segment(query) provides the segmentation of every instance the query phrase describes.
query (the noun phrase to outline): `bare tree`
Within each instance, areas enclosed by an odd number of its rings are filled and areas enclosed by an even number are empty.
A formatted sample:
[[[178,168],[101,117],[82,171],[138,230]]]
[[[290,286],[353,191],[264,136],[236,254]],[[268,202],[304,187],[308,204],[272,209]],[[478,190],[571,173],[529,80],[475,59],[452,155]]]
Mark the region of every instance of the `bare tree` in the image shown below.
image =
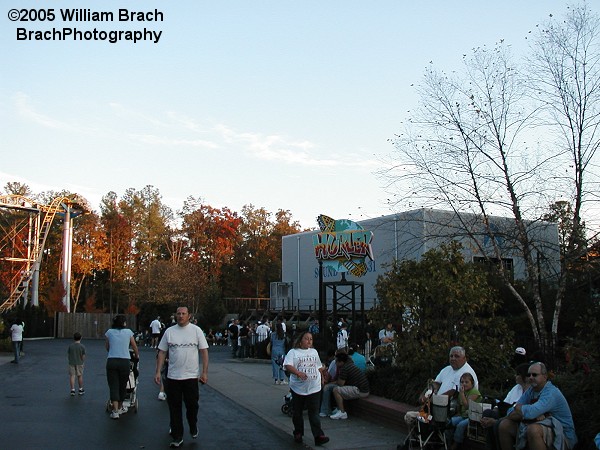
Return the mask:
[[[476,48],[469,57],[464,56],[465,70],[460,76],[427,68],[420,91],[421,107],[413,113],[404,133],[394,140],[396,151],[390,167],[381,172],[395,193],[394,205],[399,209],[407,207],[443,208],[453,210],[459,219],[476,216],[485,229],[485,236],[491,244],[491,251],[482,245],[482,236],[474,233],[471,224],[464,223],[463,232],[490,262],[501,261],[508,247],[518,248],[525,263],[527,292],[520,292],[502,263],[497,266],[502,280],[527,315],[536,342],[543,347],[547,342],[547,326],[542,305],[540,263],[549,244],[541,239],[542,233],[536,231],[549,206],[559,199],[573,203],[570,236],[581,236],[583,204],[594,190],[594,162],[598,141],[597,133],[599,104],[597,100],[600,77],[598,70],[598,19],[583,6],[569,10],[568,20],[542,28],[533,47],[531,59],[521,68],[513,61],[506,45],[500,43],[494,49]],[[557,274],[558,292],[555,300],[551,334],[555,339],[565,289],[566,265],[563,257],[562,270]],[[510,216],[514,221],[514,229],[501,231],[492,226],[494,215]],[[576,242],[572,241],[568,257],[575,257]]]

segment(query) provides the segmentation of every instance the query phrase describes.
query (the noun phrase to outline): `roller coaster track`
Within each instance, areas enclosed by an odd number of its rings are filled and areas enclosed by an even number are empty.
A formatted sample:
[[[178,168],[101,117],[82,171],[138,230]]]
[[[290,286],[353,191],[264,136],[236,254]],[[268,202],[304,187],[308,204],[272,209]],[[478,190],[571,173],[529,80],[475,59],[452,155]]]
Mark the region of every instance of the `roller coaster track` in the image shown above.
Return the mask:
[[[9,296],[0,306],[0,314],[12,308],[21,297],[27,288],[33,276],[33,271],[30,264],[35,262],[38,267],[41,263],[45,244],[54,219],[56,214],[65,210],[64,205],[66,204],[70,205],[74,203],[67,197],[58,197],[53,200],[50,205],[44,205],[33,201],[19,195],[4,195],[0,197],[0,208],[8,208],[26,211],[31,213],[44,214],[43,219],[40,225],[35,227],[35,236],[29,245],[33,244],[27,262],[26,268],[15,275],[14,282],[10,284],[14,287]]]

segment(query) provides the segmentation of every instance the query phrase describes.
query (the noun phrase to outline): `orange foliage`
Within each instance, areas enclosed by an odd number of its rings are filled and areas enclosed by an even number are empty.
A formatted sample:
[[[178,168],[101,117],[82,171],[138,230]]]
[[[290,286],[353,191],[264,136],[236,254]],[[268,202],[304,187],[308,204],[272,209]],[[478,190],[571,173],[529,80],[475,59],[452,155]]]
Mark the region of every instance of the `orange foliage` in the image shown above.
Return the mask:
[[[126,309],[125,308],[125,313],[128,314],[135,315],[139,314],[140,310],[140,308],[136,306],[135,301],[136,300],[130,300],[130,301]]]
[[[44,305],[46,310],[49,317],[54,317],[56,312],[66,312],[67,310],[66,306],[63,303],[63,298],[65,294],[65,291],[60,281],[56,281],[53,285],[49,290],[47,298],[42,298],[41,300]]]
[[[84,306],[84,311],[87,313],[100,313],[104,311],[102,309],[97,307],[95,295],[93,294],[86,299]]]

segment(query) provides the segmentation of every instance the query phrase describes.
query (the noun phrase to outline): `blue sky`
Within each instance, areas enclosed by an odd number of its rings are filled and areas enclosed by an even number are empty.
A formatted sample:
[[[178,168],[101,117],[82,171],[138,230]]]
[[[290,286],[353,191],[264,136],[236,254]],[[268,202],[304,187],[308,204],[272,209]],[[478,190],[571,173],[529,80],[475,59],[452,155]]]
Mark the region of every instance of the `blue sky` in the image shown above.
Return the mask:
[[[373,175],[392,148],[389,142],[418,100],[414,89],[430,61],[440,69],[450,70],[461,67],[462,55],[479,46],[492,46],[501,38],[512,45],[515,56],[526,52],[528,32],[550,15],[564,15],[568,2],[555,0],[453,1],[354,1],[214,0],[144,1],[52,0],[41,3],[23,0],[5,5],[0,28],[0,52],[3,62],[0,72],[0,188],[10,181],[27,182],[34,192],[65,189],[82,194],[97,211],[101,197],[111,190],[121,196],[127,188],[158,187],[165,203],[177,211],[187,196],[201,197],[210,205],[239,211],[247,203],[270,210],[287,209],[305,227],[317,227],[315,217],[322,213],[337,218],[363,219],[391,213],[382,181]],[[161,10],[164,22],[129,23],[117,22],[9,22],[6,12],[17,3],[19,8],[88,8],[94,11]],[[69,27],[105,30],[136,30],[146,28],[163,32],[158,43],[58,42],[16,41],[16,29],[23,26],[30,30]]]

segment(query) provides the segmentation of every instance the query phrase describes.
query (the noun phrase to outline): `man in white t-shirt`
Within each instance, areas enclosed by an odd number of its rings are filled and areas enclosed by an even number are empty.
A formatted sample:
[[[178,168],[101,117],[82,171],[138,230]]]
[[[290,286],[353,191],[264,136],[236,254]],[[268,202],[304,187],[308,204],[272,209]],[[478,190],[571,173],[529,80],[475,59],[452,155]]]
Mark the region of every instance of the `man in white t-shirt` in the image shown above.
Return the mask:
[[[264,341],[269,337],[270,333],[270,328],[266,322],[259,322],[259,324],[257,328],[256,327],[257,342],[260,342],[259,343]]]
[[[159,316],[151,322],[150,325],[152,335],[152,339],[151,344],[152,348],[157,348],[159,338],[161,330],[163,326],[161,322],[160,321],[160,316]]]
[[[165,362],[167,351],[169,355],[168,372],[165,387],[169,407],[172,441],[169,447],[178,448],[183,445],[183,427],[182,404],[185,403],[188,422],[190,433],[194,439],[198,436],[197,424],[199,392],[198,383],[206,384],[208,377],[208,345],[203,331],[197,326],[190,323],[190,314],[187,307],[178,307],[176,314],[177,325],[167,328],[158,346],[158,353],[155,380],[156,384],[160,385],[161,379],[161,370]],[[202,372],[200,368],[198,353],[202,359]]]
[[[473,376],[474,380],[474,387],[478,389],[478,379],[475,372],[472,367],[468,364],[465,349],[459,346],[456,346],[450,349],[449,356],[449,360],[450,364],[441,370],[432,383],[433,389],[428,392],[428,396],[435,394],[447,395],[452,398],[460,385],[460,379],[463,374],[467,372]],[[405,416],[405,421],[410,427],[414,424],[419,413],[416,411],[408,411]],[[425,403],[426,399],[423,395],[419,400],[420,403]]]
[[[478,388],[478,379],[475,372],[472,367],[468,364],[465,349],[457,345],[450,350],[449,359],[450,364],[440,371],[433,382],[435,387],[434,392],[452,397],[457,391],[457,389],[460,385],[460,377],[467,372],[472,374],[475,382],[473,387]]]

